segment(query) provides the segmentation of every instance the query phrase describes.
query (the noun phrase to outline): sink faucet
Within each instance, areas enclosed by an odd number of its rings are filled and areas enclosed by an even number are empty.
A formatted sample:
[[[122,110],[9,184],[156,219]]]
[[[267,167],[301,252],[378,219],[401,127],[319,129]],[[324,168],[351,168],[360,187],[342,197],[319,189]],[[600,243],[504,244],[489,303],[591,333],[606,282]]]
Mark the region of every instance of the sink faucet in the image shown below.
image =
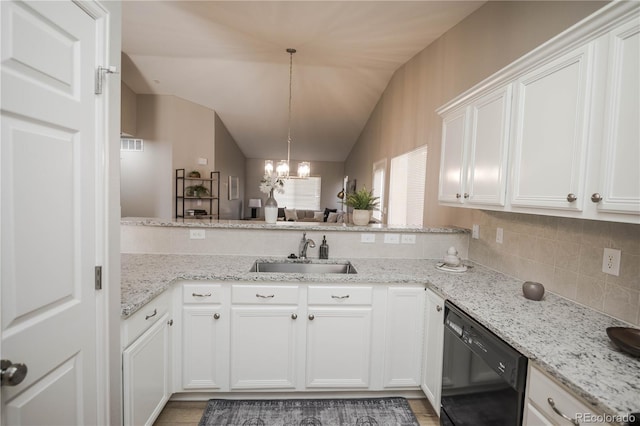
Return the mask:
[[[299,244],[299,259],[303,260],[307,259],[306,255],[308,247],[315,248],[315,242],[311,239],[307,239],[306,236],[306,232],[305,232]]]

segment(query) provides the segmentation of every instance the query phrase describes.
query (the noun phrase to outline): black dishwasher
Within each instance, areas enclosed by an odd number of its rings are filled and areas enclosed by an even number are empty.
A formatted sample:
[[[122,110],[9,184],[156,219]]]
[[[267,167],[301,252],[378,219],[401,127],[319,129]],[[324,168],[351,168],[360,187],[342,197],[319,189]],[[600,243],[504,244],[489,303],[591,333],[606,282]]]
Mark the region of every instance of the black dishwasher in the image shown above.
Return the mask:
[[[445,303],[444,332],[444,344],[440,425],[462,426],[466,425],[481,426],[517,426],[522,422],[527,363],[527,358],[463,312],[449,301]]]

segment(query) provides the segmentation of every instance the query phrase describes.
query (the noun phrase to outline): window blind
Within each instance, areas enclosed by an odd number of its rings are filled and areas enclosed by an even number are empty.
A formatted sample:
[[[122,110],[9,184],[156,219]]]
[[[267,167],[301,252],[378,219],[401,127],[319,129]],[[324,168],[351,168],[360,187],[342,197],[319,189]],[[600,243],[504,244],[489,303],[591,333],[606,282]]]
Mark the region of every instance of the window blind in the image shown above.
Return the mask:
[[[290,209],[311,210],[320,210],[321,196],[321,177],[311,177],[302,179],[291,178],[284,181],[284,193],[275,193],[274,195],[279,207],[285,207]]]
[[[391,160],[390,177],[389,209],[388,224],[423,226],[424,196],[426,176],[427,154],[427,147],[426,145],[415,150],[399,156],[395,157]]]

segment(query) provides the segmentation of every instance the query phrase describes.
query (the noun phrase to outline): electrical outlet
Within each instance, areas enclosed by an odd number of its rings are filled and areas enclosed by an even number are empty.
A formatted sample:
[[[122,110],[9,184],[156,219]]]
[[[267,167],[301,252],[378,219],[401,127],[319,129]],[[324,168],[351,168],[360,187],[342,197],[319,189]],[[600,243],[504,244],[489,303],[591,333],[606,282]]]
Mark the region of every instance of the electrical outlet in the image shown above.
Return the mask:
[[[385,233],[384,239],[384,243],[387,244],[399,244],[400,240],[400,236],[399,234],[395,234]]]
[[[368,234],[363,233],[362,235],[361,233],[361,242],[364,243],[375,243],[375,234],[367,233]]]
[[[501,244],[503,243],[503,228],[498,227],[497,229],[496,236],[496,243]]]
[[[190,232],[190,239],[205,239],[205,230],[203,229],[191,229]]]
[[[402,234],[401,237],[401,243],[404,244],[415,244],[416,242],[416,235],[414,234]]]
[[[479,225],[477,224],[473,224],[472,229],[472,238],[475,239],[479,239]]]
[[[602,270],[604,273],[616,276],[619,276],[620,265],[621,251],[616,249],[604,248]]]

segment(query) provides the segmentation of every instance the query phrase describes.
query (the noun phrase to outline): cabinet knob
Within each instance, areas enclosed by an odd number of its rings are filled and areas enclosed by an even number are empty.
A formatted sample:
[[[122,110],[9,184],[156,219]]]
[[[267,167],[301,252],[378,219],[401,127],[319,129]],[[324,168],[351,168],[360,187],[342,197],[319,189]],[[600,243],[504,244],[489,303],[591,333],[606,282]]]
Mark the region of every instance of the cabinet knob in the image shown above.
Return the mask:
[[[441,312],[442,311],[442,307],[439,305],[437,305],[436,308],[437,312]]]
[[[213,316],[214,319],[218,320],[220,318],[220,314],[219,313],[215,313]]]
[[[599,193],[595,193],[591,195],[591,201],[594,203],[599,203],[603,198]]]
[[[299,317],[297,315],[296,313],[292,313],[291,316],[292,319],[295,320]]]
[[[315,316],[312,314],[311,313],[308,317],[309,320],[314,320]]]
[[[460,199],[461,198],[461,194],[459,193],[457,193],[456,196],[457,199]]]
[[[170,326],[172,326],[174,321],[172,320],[174,319],[171,319],[166,323]]]
[[[465,199],[468,199],[469,198],[469,194],[467,193],[465,193],[464,196]]]
[[[577,199],[576,195],[572,193],[569,193],[566,198],[568,202],[575,202]]]

